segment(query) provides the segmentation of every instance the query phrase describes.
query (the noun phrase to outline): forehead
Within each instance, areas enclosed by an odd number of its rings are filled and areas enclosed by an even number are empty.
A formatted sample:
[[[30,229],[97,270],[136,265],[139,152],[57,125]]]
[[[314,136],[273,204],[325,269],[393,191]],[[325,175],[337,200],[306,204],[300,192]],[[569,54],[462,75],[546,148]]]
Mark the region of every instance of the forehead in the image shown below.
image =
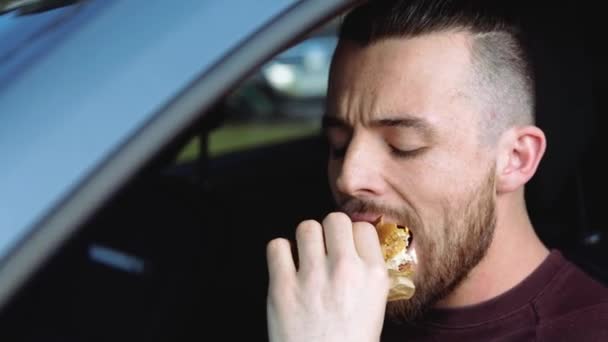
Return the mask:
[[[376,119],[383,115],[392,115],[402,113],[410,115],[425,115],[429,121],[438,120],[441,114],[449,115],[463,110],[462,106],[469,102],[467,92],[471,77],[469,45],[468,34],[455,32],[444,32],[424,35],[411,38],[392,38],[381,40],[365,47],[350,41],[343,41],[339,44],[332,66],[328,99],[328,113],[348,121],[367,121]]]

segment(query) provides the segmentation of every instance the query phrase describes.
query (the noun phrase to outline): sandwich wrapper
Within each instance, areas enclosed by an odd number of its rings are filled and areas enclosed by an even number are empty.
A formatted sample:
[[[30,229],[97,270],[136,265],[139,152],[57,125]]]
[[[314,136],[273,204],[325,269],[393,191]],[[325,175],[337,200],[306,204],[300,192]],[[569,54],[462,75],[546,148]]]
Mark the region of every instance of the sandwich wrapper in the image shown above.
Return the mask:
[[[411,272],[401,272],[394,270],[390,269],[388,270],[391,283],[389,292],[388,297],[388,301],[405,300],[410,299],[414,295],[415,291],[415,286],[411,279]]]
[[[395,248],[405,248],[410,258],[406,268],[402,270],[395,269],[387,264],[387,268],[391,283],[387,301],[408,300],[414,295],[416,288],[411,278],[414,272],[413,267],[417,262],[415,249],[407,250],[407,238],[409,235],[409,230],[405,227],[406,237],[405,247],[398,247],[403,241],[404,236],[396,235],[395,230],[399,227],[394,223],[385,223],[382,216],[376,220],[375,225],[383,245],[383,252],[385,255],[385,261],[388,261],[388,255],[394,255]],[[393,249],[392,252],[384,249],[389,248]]]

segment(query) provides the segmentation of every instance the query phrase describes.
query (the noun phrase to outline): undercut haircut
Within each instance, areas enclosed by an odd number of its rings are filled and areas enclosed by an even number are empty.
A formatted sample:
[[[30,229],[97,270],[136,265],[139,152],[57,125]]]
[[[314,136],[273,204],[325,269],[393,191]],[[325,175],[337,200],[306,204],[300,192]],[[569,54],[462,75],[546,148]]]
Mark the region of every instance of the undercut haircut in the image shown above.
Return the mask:
[[[370,0],[348,12],[340,26],[339,41],[348,40],[363,46],[367,46],[379,41],[392,38],[411,38],[434,33],[451,32],[466,32],[470,38],[471,73],[470,88],[468,94],[480,107],[482,114],[479,122],[482,141],[495,142],[502,132],[511,126],[534,124],[535,100],[535,84],[532,65],[526,51],[525,37],[514,15],[514,7],[509,6],[508,1],[474,0]]]

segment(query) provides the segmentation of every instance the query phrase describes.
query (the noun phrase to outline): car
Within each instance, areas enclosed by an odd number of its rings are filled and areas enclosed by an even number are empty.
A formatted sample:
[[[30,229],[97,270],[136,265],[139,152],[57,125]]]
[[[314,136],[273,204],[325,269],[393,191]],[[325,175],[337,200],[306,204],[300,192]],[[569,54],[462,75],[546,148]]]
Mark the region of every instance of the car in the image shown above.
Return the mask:
[[[278,54],[262,66],[239,87],[238,91],[232,93],[228,102],[234,119],[249,120],[275,120],[299,118],[304,119],[318,119],[323,112],[324,102],[327,86],[331,59],[337,43],[337,27],[338,21],[334,20],[307,36],[306,39]]]
[[[244,130],[230,131],[239,120],[234,111],[253,112],[252,106],[233,100],[251,86],[250,77],[257,74],[277,96],[322,98],[324,80],[308,74],[314,86],[289,90],[281,87],[280,64],[299,50],[310,51],[311,32],[330,24],[358,2],[349,0],[121,1],[94,0],[82,1],[0,1],[0,107],[0,340],[14,341],[162,341],[215,339],[216,334],[229,341],[245,334],[252,340],[264,340],[267,279],[264,250],[267,241],[280,235],[293,240],[294,228],[303,219],[322,218],[333,206],[325,175],[326,145],[317,125],[305,130],[283,130],[278,141],[275,124],[256,126],[266,143],[219,150],[217,137],[226,137],[228,144],[245,135]],[[578,18],[570,7],[554,5],[551,9],[523,6],[522,15],[534,33],[531,47],[539,67],[538,118],[549,139],[549,149],[540,171],[527,189],[531,216],[542,239],[552,248],[559,248],[597,279],[608,283],[602,208],[605,182],[601,168],[597,166],[606,145],[600,134],[605,124],[602,112],[603,58],[593,40],[600,36],[591,19],[566,28],[564,18]],[[335,36],[324,41],[320,75],[327,72],[328,55],[335,43]],[[196,147],[188,158],[179,158],[195,139]],[[319,120],[322,108],[316,105],[311,119]]]

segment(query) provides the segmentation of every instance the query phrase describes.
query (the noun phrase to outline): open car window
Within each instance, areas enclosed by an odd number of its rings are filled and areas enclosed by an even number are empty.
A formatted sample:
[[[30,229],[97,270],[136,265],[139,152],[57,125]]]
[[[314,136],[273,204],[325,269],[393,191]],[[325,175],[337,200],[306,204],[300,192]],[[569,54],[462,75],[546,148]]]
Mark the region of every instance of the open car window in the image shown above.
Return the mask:
[[[330,62],[337,43],[337,30],[340,18],[336,18],[318,28],[296,43],[275,55],[260,67],[256,68],[246,79],[238,84],[223,100],[225,115],[222,120],[222,125],[209,133],[207,146],[209,157],[217,157],[230,153],[276,144],[320,134],[321,120],[324,110]],[[180,152],[177,157],[177,163],[189,162],[198,158],[202,147],[200,137],[194,137]]]

